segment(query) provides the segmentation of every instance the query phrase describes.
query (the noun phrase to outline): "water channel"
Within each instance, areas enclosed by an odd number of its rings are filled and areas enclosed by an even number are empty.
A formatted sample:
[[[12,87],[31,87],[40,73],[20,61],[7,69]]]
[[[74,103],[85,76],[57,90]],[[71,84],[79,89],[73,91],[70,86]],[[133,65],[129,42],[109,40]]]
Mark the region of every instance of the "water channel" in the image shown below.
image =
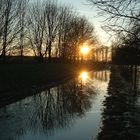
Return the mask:
[[[0,140],[92,140],[96,139],[103,140],[123,140],[132,139],[136,140],[140,138],[139,132],[140,128],[140,67],[134,68],[125,67],[121,68],[117,66],[106,70],[91,71],[89,72],[82,70],[78,76],[64,83],[54,87],[41,92],[37,94],[26,98],[6,106],[0,108]]]

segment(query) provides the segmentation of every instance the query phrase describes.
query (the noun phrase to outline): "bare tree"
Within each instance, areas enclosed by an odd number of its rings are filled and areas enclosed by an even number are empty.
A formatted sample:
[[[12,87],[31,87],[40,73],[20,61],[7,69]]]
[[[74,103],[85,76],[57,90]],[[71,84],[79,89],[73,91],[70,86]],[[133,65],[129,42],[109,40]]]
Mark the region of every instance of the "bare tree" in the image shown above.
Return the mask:
[[[71,27],[68,27],[68,23],[69,23],[71,18],[73,14],[72,9],[73,9],[72,7],[62,6],[59,8],[59,12],[58,25],[58,32],[56,40],[57,39],[56,54],[56,56],[59,55],[57,56],[62,57],[62,53],[64,50],[64,42],[66,45],[66,37],[69,32]]]
[[[75,60],[77,58],[78,58],[80,46],[87,41],[93,38],[94,28],[87,20],[85,17],[80,17],[77,15],[72,14],[71,18],[69,20],[66,24],[65,29],[65,34],[63,40],[62,52],[62,56],[65,57]]]
[[[23,50],[25,45],[24,41],[25,43],[26,37],[27,27],[26,29],[27,23],[26,17],[27,5],[29,0],[19,0],[18,11],[19,25],[19,39],[18,44],[20,51],[20,56],[23,56]]]
[[[104,29],[108,32],[112,32],[114,34],[115,32],[115,36],[117,34],[123,33],[122,32],[134,35],[135,37],[135,35],[132,31],[131,33],[131,29],[134,25],[138,27],[140,26],[140,11],[139,9],[140,5],[140,1],[138,0],[86,0],[91,4],[99,9],[99,15],[102,16],[106,17],[106,25],[103,26],[103,30]]]
[[[44,55],[50,59],[54,51],[53,46],[56,51],[56,55],[59,55],[59,57],[64,57],[74,59],[77,57],[78,49],[80,45],[88,40],[93,39],[93,35],[94,29],[92,25],[88,22],[86,18],[80,16],[71,8],[64,6],[58,5],[57,1],[53,0],[49,0],[47,1],[43,0],[41,1],[37,0],[33,2],[29,2],[29,0],[0,0],[0,50],[2,57],[9,53],[7,52],[16,53],[20,51],[20,56],[23,56],[23,51],[26,46],[27,42],[30,42],[30,49],[34,51],[35,56],[39,56],[42,59]]]
[[[2,41],[3,25],[3,20],[4,16],[3,18],[4,12],[3,7],[4,1],[2,0],[0,0],[0,47],[2,44],[1,45]],[[0,50],[1,52],[1,47]]]
[[[54,41],[56,37],[58,28],[58,15],[59,15],[58,11],[58,7],[56,1],[52,1],[48,0],[50,1],[46,2],[45,11],[45,19],[46,23],[45,34],[47,39],[46,43],[47,42],[46,48],[46,52],[48,52],[48,57],[50,60],[51,56],[52,48],[52,44]]]
[[[43,41],[45,28],[45,20],[44,11],[44,7],[43,3],[39,3],[37,0],[37,2],[32,4],[30,8],[30,13],[28,19],[28,25],[29,23],[28,30],[28,35],[29,33],[28,37],[31,45],[36,55],[37,52],[37,54],[41,59],[43,56],[42,49],[43,45]]]
[[[17,12],[18,0],[4,0],[2,3],[2,12],[3,10],[2,15],[2,31],[1,35],[2,39],[2,54],[0,55],[5,56],[6,54],[6,49],[9,49],[7,48],[9,44],[10,45],[16,37],[16,36],[18,33],[18,29],[16,28],[17,24]]]

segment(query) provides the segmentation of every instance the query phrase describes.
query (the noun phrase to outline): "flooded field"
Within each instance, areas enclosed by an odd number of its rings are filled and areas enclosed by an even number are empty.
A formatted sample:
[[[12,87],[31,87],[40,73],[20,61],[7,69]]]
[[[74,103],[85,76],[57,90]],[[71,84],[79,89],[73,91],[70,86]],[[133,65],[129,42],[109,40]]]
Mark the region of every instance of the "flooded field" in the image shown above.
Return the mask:
[[[78,76],[65,83],[52,88],[42,92],[6,106],[0,108],[0,140],[68,140],[92,140],[96,139],[103,140],[136,140],[140,139],[139,131],[140,129],[140,68],[118,67],[117,66],[111,68],[108,70],[93,71],[89,72],[85,71],[81,71]]]

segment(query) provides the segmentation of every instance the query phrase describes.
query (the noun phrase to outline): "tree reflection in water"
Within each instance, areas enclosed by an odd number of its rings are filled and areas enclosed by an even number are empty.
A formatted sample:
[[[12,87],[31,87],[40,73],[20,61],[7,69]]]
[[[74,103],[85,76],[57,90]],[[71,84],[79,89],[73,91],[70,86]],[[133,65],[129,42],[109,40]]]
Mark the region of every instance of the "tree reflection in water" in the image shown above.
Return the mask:
[[[90,90],[89,91],[88,89],[88,94],[81,94],[83,93],[83,89],[84,87],[78,84],[79,83],[75,80],[73,80],[67,84],[61,86],[45,92],[34,97],[34,107],[31,114],[29,124],[30,129],[32,129],[36,131],[39,125],[41,125],[42,129],[45,133],[49,133],[50,136],[53,133],[54,129],[66,128],[73,124],[75,117],[81,117],[91,106],[90,98],[89,94],[93,94],[93,92],[89,92]]]
[[[103,124],[101,130],[101,131],[98,135],[97,139],[100,140],[139,140],[140,138],[140,110],[140,99],[140,73],[140,69],[135,67],[136,68],[126,66],[122,67],[112,68],[108,90],[108,95],[105,100],[104,103],[105,108],[102,114],[103,118],[102,122]]]
[[[0,130],[0,139],[4,140],[7,139],[20,139],[26,135],[30,132],[34,134],[40,133],[44,133],[46,137],[46,135],[50,136],[52,135],[58,130],[70,128],[78,117],[83,117],[87,111],[91,108],[92,102],[94,97],[96,97],[96,93],[94,92],[94,88],[91,84],[93,83],[89,80],[85,81],[84,82],[78,78],[76,78],[67,83],[48,90],[43,92],[40,94],[30,97],[6,107],[1,108],[0,111],[0,125],[2,126]],[[10,124],[13,123],[12,125]]]

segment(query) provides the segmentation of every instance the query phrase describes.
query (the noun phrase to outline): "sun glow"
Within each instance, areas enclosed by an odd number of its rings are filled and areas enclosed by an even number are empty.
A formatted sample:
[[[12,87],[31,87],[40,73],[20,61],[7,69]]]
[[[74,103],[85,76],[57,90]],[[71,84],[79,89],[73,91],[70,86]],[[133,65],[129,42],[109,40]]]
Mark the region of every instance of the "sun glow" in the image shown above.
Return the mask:
[[[89,53],[89,47],[85,46],[83,47],[82,47],[80,51],[81,51],[81,53],[85,55]]]
[[[82,79],[82,81],[86,82],[88,78],[88,73],[84,71],[85,72],[81,72],[80,74],[80,78]]]

